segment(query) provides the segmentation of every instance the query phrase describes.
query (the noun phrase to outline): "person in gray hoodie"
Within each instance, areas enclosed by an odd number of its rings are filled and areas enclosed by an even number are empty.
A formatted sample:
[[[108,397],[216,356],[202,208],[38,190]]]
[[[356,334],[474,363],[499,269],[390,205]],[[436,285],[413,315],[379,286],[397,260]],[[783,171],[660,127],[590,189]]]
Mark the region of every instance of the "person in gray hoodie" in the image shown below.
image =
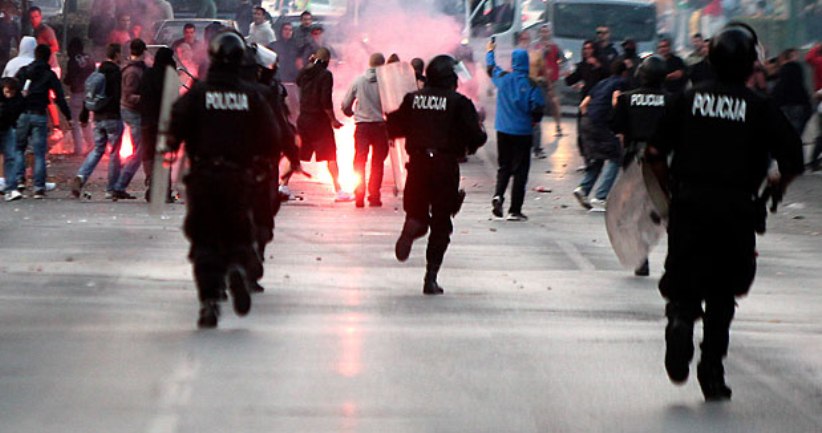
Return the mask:
[[[373,207],[381,207],[380,187],[382,183],[384,170],[384,162],[388,154],[388,137],[380,97],[376,73],[376,68],[386,63],[382,53],[375,53],[370,56],[369,67],[364,74],[356,79],[342,101],[342,111],[348,117],[354,116],[356,125],[355,134],[355,145],[354,170],[360,180],[355,191],[355,199],[356,207],[364,207],[366,178],[365,173],[365,168],[370,148],[372,148],[370,178],[367,183],[369,205]]]

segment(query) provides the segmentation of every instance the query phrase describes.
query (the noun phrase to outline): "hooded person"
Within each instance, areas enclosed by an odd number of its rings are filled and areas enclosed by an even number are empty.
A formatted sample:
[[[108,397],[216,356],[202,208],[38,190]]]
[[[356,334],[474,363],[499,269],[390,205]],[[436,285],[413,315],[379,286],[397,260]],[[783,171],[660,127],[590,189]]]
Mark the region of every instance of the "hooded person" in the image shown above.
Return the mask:
[[[21,68],[28,65],[34,61],[34,51],[37,45],[36,38],[29,36],[24,36],[20,41],[18,55],[7,63],[2,75],[2,77],[14,77]]]
[[[525,49],[515,49],[512,53],[512,71],[505,71],[496,64],[494,50],[496,45],[489,41],[486,57],[487,72],[498,91],[496,109],[495,128],[497,132],[498,158],[498,168],[495,191],[492,201],[492,214],[499,218],[503,217],[504,195],[511,177],[513,181],[511,194],[512,198],[506,219],[510,221],[524,221],[528,219],[522,212],[531,156],[533,125],[541,120],[545,103],[542,93],[536,83],[529,78],[529,56]]]
[[[368,197],[369,205],[378,207],[382,205],[380,193],[380,187],[382,183],[384,167],[384,162],[388,154],[388,139],[377,80],[376,68],[386,63],[382,53],[373,53],[369,60],[369,67],[363,75],[357,78],[349,89],[342,101],[342,110],[345,115],[355,119],[355,146],[354,169],[360,181],[355,191],[356,208],[364,207],[366,184],[368,188]],[[372,151],[370,177],[366,183],[365,166],[368,159],[369,150]]]

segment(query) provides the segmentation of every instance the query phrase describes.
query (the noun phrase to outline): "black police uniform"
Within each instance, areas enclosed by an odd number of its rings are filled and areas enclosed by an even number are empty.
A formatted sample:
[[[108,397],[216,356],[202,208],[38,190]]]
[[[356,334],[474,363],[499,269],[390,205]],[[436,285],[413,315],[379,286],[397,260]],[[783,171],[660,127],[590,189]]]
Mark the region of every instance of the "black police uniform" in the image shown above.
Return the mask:
[[[735,310],[735,297],[747,294],[756,271],[755,228],[758,213],[756,197],[772,158],[778,162],[783,179],[791,179],[802,171],[801,141],[782,114],[769,100],[744,86],[744,76],[749,75],[755,56],[751,36],[731,33],[714,38],[712,43],[720,45],[730,40],[730,47],[716,48],[717,62],[732,62],[742,40],[750,68],[736,74],[737,78],[700,84],[687,91],[664,116],[658,131],[649,144],[661,159],[672,152],[669,186],[671,200],[668,233],[668,253],[665,264],[665,273],[659,284],[660,293],[669,301],[665,311],[669,321],[666,330],[666,369],[673,382],[684,382],[688,375],[688,365],[693,354],[693,322],[702,315],[704,328],[701,358],[696,374],[707,400],[730,398],[731,390],[725,385],[722,359],[726,356],[729,342],[729,329]]]
[[[189,258],[192,262],[200,300],[204,308],[216,309],[216,302],[225,290],[225,278],[229,277],[236,312],[243,316],[250,307],[248,275],[259,275],[261,265],[255,249],[254,226],[250,201],[254,181],[252,168],[256,159],[270,158],[272,145],[276,141],[273,112],[255,87],[237,78],[239,61],[233,66],[213,61],[205,81],[197,83],[173,105],[171,122],[172,148],[184,141],[191,166],[190,173],[185,177],[187,212],[184,230],[191,243]],[[211,323],[204,323],[202,310],[200,326],[209,327],[216,326],[216,316]]]
[[[624,148],[624,165],[628,164],[642,151],[657,129],[659,123],[667,108],[671,106],[673,99],[671,95],[660,88],[641,86],[639,88],[623,93],[618,97],[610,124],[612,131],[616,134],[622,134],[624,138],[623,142]]]
[[[428,82],[424,89],[406,95],[399,109],[387,115],[387,124],[390,137],[406,137],[406,149],[409,156],[408,171],[403,200],[406,219],[402,234],[397,244],[397,259],[406,260],[413,240],[423,236],[430,227],[430,231],[426,255],[427,267],[424,289],[425,294],[438,294],[443,292],[436,282],[436,277],[448,245],[453,228],[451,218],[460,208],[465,194],[459,190],[460,173],[458,160],[468,154],[472,154],[485,143],[487,136],[480,124],[476,109],[470,100],[456,91],[456,76],[453,71],[454,60],[447,56],[441,56],[432,60],[426,71]],[[450,72],[437,70],[450,68]]]

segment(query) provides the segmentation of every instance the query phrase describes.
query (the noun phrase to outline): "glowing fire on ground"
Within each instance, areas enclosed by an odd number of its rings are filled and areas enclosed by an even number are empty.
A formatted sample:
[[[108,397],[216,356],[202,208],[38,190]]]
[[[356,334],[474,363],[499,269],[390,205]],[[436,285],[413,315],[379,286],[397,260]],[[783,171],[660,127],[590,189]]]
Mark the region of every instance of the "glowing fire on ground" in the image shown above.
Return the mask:
[[[124,123],[124,127],[119,155],[121,159],[125,159],[132,155],[133,151],[133,145],[130,127]]]

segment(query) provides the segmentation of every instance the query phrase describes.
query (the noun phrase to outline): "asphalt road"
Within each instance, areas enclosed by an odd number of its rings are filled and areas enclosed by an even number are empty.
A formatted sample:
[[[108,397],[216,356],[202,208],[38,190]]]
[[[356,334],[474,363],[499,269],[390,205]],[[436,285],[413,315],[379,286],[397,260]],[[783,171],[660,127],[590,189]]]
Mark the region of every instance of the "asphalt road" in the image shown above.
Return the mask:
[[[192,432],[822,432],[822,297],[819,262],[822,252],[822,175],[809,175],[797,181],[765,237],[759,239],[759,274],[749,297],[741,300],[733,327],[727,379],[735,394],[732,403],[705,404],[694,379],[680,388],[669,383],[663,367],[663,302],[656,289],[666,249],[663,244],[651,255],[651,277],[639,279],[620,267],[609,245],[601,214],[591,214],[578,207],[570,193],[580,178],[573,134],[555,141],[547,134],[549,159],[533,161],[525,209],[531,220],[521,224],[491,219],[489,206],[495,171],[493,142],[463,166],[463,184],[469,192],[439,279],[447,294],[434,298],[421,295],[425,244],[418,241],[408,263],[396,262],[392,246],[403,220],[400,200],[391,196],[385,182],[383,208],[355,209],[352,203],[334,203],[328,185],[317,180],[296,179],[291,188],[304,199],[284,205],[266,264],[265,293],[254,297],[250,316],[237,319],[226,305],[218,330],[198,331],[195,325],[198,307],[181,230],[184,206],[173,204],[163,217],[149,216],[143,201],[102,201],[105,160],[94,176],[92,201],[69,200],[65,182],[79,165],[78,158],[52,158],[50,172],[59,186],[46,200],[0,203],[0,432]],[[537,185],[552,192],[533,192]],[[546,119],[546,133],[554,129]]]

